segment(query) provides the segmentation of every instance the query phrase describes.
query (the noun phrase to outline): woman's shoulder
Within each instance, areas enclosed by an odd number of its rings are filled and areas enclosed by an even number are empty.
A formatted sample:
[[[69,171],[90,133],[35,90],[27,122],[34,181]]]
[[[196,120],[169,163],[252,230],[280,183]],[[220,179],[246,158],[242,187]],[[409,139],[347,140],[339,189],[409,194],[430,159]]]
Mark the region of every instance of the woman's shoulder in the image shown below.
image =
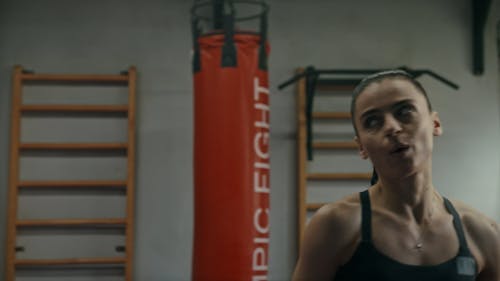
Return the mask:
[[[345,197],[338,201],[326,204],[316,211],[310,220],[309,224],[319,227],[325,230],[328,234],[333,233],[338,237],[350,237],[354,232],[359,231],[361,223],[361,206],[358,192]]]
[[[468,235],[469,241],[473,243],[473,245],[468,245],[474,247],[479,251],[481,262],[485,265],[486,269],[497,268],[500,264],[500,226],[494,220],[467,204],[458,200],[451,200],[454,206],[459,214],[465,231]]]
[[[450,200],[460,216],[460,218],[464,227],[473,234],[482,235],[491,235],[495,234],[500,238],[498,231],[499,231],[499,227],[497,223],[492,219],[473,207],[461,201],[457,200]]]
[[[349,246],[354,237],[360,233],[361,217],[359,195],[354,194],[332,203],[326,204],[316,211],[307,224],[304,234],[299,263],[301,268],[316,268],[320,265],[324,265],[330,269],[324,271],[332,271],[339,265],[344,263],[347,257],[351,255]]]
[[[323,205],[314,215],[314,217],[318,217],[324,220],[332,222],[343,224],[354,219],[361,216],[361,206],[359,197],[359,193],[355,193],[345,197],[340,200]]]

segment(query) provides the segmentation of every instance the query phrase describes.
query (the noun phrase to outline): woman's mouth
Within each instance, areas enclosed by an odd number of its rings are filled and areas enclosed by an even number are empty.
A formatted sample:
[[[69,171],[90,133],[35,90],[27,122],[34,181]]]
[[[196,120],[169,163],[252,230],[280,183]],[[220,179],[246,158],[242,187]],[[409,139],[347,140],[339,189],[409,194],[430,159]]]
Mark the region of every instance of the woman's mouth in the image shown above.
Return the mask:
[[[393,148],[390,152],[390,154],[399,154],[404,152],[408,150],[411,147],[408,145],[397,145],[397,146]]]

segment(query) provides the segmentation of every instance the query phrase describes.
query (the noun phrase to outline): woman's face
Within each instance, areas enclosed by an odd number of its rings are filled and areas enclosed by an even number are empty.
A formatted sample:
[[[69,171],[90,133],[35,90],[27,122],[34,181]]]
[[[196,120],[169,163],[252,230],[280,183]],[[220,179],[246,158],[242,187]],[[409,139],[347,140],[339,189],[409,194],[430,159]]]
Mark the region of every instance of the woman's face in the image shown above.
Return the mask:
[[[433,137],[441,134],[440,122],[436,112],[429,112],[427,102],[423,94],[410,82],[403,78],[394,77],[385,79],[373,83],[366,87],[358,97],[355,104],[354,119],[358,134],[356,138],[362,158],[370,159],[378,173],[382,176],[393,178],[408,176],[424,169],[430,169],[431,165],[433,142]]]

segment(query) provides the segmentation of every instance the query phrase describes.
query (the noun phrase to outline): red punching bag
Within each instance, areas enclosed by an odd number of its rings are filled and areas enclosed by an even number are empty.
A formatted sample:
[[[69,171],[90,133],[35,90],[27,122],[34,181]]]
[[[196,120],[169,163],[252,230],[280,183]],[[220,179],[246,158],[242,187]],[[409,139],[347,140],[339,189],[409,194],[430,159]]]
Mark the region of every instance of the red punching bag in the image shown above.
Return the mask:
[[[267,280],[269,253],[269,197],[270,193],[269,124],[270,119],[267,61],[268,48],[264,30],[259,33],[234,32],[233,26],[234,18],[227,14],[224,19],[224,31],[201,35],[195,29],[194,56],[193,60],[194,72],[195,113],[194,150],[194,183],[195,215],[192,274],[192,281],[237,281],[241,280],[260,281]],[[261,26],[265,26],[265,14],[263,13]]]

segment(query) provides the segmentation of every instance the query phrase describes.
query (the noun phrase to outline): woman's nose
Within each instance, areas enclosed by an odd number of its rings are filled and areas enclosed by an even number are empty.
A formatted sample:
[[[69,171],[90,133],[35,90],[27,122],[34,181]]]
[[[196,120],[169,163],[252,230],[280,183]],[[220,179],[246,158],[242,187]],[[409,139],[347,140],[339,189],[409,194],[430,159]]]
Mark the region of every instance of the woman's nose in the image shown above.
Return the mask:
[[[402,127],[399,121],[391,115],[389,115],[385,117],[384,125],[384,129],[385,135],[394,135],[399,133],[402,129]]]

